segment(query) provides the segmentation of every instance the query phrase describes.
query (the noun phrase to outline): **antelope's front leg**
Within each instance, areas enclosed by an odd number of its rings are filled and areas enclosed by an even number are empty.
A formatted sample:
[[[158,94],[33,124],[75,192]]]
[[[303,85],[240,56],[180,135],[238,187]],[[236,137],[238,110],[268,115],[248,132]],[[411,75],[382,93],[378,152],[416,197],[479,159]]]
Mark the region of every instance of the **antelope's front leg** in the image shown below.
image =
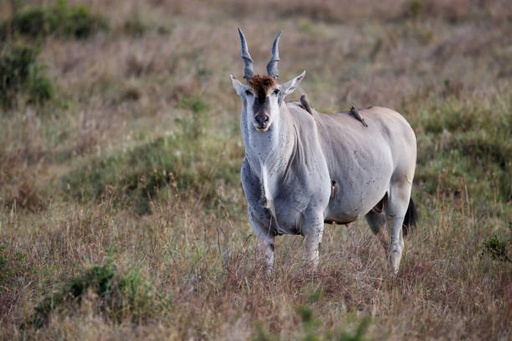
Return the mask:
[[[274,255],[274,238],[267,235],[258,235],[258,247],[259,251],[260,261],[262,261],[266,271],[267,275],[271,275],[273,269]]]
[[[271,230],[272,219],[268,210],[258,206],[255,207],[249,206],[249,218],[254,234],[257,238],[257,242],[259,254],[259,263],[264,267],[267,274],[269,275],[272,273],[274,258],[274,235]]]
[[[316,215],[309,220],[309,224],[305,226],[304,237],[305,253],[304,255],[305,261],[312,271],[316,271],[318,267],[319,261],[319,249],[322,239],[324,226],[323,217],[319,215]]]

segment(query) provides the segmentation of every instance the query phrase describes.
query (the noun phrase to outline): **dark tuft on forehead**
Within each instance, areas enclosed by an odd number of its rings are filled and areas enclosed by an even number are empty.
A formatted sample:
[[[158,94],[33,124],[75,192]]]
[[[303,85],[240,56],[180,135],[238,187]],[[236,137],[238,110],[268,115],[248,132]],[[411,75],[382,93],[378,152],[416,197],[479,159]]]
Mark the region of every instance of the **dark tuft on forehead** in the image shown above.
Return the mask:
[[[273,78],[269,76],[265,76],[255,75],[248,80],[248,82],[252,89],[256,92],[257,96],[261,99],[265,98],[268,91],[278,85],[277,84],[277,83],[274,78]]]

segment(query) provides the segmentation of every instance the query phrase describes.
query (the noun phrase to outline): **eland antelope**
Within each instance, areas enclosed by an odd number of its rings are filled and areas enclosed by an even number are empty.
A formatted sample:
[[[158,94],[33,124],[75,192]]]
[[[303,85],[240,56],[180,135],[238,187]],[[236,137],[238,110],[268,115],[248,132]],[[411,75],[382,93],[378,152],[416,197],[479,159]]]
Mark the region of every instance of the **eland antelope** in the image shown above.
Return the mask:
[[[319,261],[319,246],[321,242],[325,223],[349,224],[364,214],[371,229],[379,238],[389,256],[393,273],[398,272],[404,244],[402,232],[416,224],[417,216],[411,193],[416,161],[416,136],[408,122],[398,112],[382,107],[371,107],[358,112],[365,117],[364,125],[353,117],[354,113],[321,114],[310,108],[306,110],[298,102],[285,102],[285,98],[293,92],[305,76],[305,71],[291,80],[282,84],[277,83],[279,55],[278,48],[281,31],[273,42],[271,58],[267,66],[267,75],[254,74],[253,63],[244,34],[239,30],[246,85],[231,75],[232,85],[243,102],[240,127],[246,154],[241,167],[241,179],[248,206],[249,219],[258,241],[258,247],[268,272],[272,271],[274,256],[274,237],[284,234],[301,234],[304,238],[305,258],[313,270],[317,268]],[[386,231],[389,219],[391,228],[391,240],[389,244]]]

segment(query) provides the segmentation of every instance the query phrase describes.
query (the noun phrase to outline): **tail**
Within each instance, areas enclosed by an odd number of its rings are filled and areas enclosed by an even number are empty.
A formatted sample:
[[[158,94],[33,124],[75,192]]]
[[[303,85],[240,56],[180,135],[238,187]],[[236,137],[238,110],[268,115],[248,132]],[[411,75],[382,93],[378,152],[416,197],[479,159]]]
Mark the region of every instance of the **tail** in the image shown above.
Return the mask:
[[[403,234],[405,236],[417,227],[418,217],[418,213],[416,209],[416,207],[411,197],[410,199],[409,205],[404,219],[404,220],[402,228]]]

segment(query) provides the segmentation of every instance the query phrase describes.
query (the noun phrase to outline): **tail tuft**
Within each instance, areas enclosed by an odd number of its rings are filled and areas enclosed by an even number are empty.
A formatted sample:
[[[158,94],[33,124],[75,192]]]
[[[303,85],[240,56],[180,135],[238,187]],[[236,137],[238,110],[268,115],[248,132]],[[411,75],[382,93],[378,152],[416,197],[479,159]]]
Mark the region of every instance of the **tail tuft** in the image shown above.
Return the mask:
[[[411,197],[410,200],[409,204],[404,220],[402,229],[403,233],[404,237],[405,236],[416,228],[417,226],[418,218],[419,220],[417,209]]]

